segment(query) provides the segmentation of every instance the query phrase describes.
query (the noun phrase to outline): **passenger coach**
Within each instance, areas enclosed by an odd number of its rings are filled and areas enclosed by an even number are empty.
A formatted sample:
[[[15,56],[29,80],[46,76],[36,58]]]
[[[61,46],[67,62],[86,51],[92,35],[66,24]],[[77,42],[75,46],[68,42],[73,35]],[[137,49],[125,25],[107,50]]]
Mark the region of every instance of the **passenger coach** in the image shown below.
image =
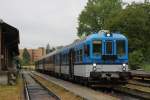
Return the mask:
[[[95,33],[86,37],[85,39],[78,41],[59,50],[57,50],[47,55],[36,62],[36,69],[40,71],[66,79],[83,82],[89,83],[90,82],[98,83],[111,81],[116,82],[121,80],[125,80],[127,79],[129,75],[128,68],[128,41],[126,37],[122,34],[118,33],[111,33],[104,31],[100,31],[99,33]]]

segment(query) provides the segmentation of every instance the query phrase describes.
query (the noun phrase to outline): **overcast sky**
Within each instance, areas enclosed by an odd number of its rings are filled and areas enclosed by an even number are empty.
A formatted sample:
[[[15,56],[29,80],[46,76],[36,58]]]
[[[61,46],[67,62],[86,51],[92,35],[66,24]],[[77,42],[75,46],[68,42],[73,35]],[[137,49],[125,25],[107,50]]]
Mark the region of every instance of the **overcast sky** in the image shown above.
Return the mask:
[[[1,19],[11,25],[19,29],[20,33],[20,48],[24,48],[24,47],[28,48],[32,48],[45,47],[47,43],[50,43],[51,47],[52,46],[66,45],[69,44],[74,40],[78,38],[76,35],[77,31],[78,22],[77,18],[80,13],[84,8],[88,0],[0,0],[0,19]],[[142,0],[124,0],[125,2],[140,1],[144,1]]]

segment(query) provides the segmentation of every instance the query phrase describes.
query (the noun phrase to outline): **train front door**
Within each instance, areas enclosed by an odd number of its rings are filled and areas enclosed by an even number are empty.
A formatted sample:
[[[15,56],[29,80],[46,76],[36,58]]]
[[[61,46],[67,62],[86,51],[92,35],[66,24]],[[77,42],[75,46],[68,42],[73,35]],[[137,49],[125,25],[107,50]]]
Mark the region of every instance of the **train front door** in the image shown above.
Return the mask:
[[[73,78],[74,72],[74,65],[75,53],[74,49],[71,49],[69,52],[69,73],[71,78]]]
[[[116,57],[114,50],[114,45],[113,41],[109,40],[108,40],[104,42],[104,53],[102,57],[103,60],[106,61],[104,60],[108,61],[108,60],[113,62],[117,59],[117,55]]]
[[[113,55],[113,42],[111,41],[106,41],[105,44],[105,55]]]

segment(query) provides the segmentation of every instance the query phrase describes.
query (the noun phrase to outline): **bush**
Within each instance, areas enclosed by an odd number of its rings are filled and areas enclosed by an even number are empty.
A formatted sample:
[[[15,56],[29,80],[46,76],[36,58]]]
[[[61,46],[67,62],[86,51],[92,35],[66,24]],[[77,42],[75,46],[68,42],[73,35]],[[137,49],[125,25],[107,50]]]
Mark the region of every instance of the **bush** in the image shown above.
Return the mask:
[[[144,60],[144,57],[141,50],[137,50],[139,51],[133,51],[133,52],[129,54],[129,64],[130,68],[134,70],[137,69],[141,68],[142,65]]]

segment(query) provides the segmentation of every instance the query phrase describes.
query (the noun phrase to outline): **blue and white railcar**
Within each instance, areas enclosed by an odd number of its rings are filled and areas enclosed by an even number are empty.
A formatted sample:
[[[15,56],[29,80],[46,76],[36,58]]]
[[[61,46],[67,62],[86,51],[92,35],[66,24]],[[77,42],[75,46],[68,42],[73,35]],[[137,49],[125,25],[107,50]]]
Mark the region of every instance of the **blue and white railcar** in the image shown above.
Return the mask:
[[[111,33],[103,31],[101,31],[101,32],[90,35],[84,39],[76,42],[61,49],[53,52],[44,57],[37,62],[36,66],[37,69],[42,67],[40,66],[44,66],[46,65],[44,60],[48,61],[46,63],[47,69],[44,69],[44,67],[43,68],[43,70],[52,69],[54,69],[50,71],[55,74],[57,76],[74,80],[92,81],[98,81],[116,79],[125,79],[127,78],[129,74],[128,69],[128,41],[126,37],[122,34],[118,33]],[[47,59],[51,59],[50,61]],[[50,67],[52,68],[47,68]]]
[[[84,51],[82,55],[82,61],[77,61],[74,65],[74,75],[77,76],[89,78],[101,79],[119,78],[126,78],[126,75],[128,75],[128,42],[127,38],[123,35],[118,33],[108,33],[103,32],[99,33],[96,33],[87,37],[86,40],[83,41],[83,45],[82,43],[80,48],[78,44],[79,49],[83,49]]]

